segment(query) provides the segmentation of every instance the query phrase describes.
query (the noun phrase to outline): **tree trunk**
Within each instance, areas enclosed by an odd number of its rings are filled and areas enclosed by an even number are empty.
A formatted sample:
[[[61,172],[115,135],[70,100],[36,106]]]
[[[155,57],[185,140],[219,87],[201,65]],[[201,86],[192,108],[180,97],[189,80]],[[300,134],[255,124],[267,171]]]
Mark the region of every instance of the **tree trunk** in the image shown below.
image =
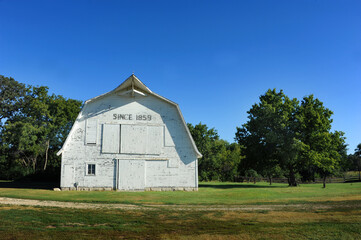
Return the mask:
[[[46,146],[45,159],[44,166],[43,170],[45,171],[47,166],[48,157],[48,153],[50,142],[48,139],[46,142]]]
[[[296,183],[295,175],[293,171],[293,169],[291,169],[289,175],[289,186],[297,186],[297,181]]]
[[[323,180],[323,188],[326,188],[326,175],[324,175]]]
[[[33,157],[35,158],[32,158],[32,164],[33,172],[35,173],[36,168],[37,156]]]
[[[272,177],[270,176],[268,176],[270,185],[272,185]]]

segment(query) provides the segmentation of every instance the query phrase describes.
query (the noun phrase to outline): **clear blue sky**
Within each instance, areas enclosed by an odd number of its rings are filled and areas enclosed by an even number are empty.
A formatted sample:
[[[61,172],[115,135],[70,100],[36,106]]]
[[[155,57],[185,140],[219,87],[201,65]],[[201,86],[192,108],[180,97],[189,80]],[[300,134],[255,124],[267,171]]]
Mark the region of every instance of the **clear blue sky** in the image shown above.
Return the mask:
[[[253,1],[119,1],[40,1],[0,0],[0,74],[28,84],[49,86],[51,92],[83,101],[113,89],[134,72],[151,90],[178,103],[187,122],[195,124],[201,122],[216,128],[223,139],[233,142],[236,126],[240,126],[247,121],[247,112],[260,96],[270,88],[283,89],[288,96],[300,99],[312,93],[323,102],[325,106],[333,111],[333,130],[345,131],[350,154],[361,140],[361,1],[304,0],[296,1]]]

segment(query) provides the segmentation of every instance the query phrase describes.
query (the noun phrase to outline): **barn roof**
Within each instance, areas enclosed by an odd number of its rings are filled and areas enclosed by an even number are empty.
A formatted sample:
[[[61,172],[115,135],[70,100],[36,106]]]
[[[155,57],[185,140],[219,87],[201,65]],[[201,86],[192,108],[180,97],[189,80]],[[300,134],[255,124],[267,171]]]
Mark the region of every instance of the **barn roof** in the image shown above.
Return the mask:
[[[113,90],[98,96],[85,101],[84,105],[114,93],[117,93],[121,95],[130,94],[133,96],[138,95],[146,96],[148,94],[156,97],[162,100],[175,106],[181,118],[183,124],[187,132],[189,139],[190,140],[198,158],[202,158],[202,154],[199,151],[194,141],[188,128],[181,112],[178,104],[172,101],[153,92],[142,82],[133,74],[126,79],[126,80]],[[57,155],[60,155],[63,151],[64,147],[68,141],[69,137],[73,130],[72,128],[67,138],[61,149],[58,151]],[[80,116],[81,110],[78,117]]]

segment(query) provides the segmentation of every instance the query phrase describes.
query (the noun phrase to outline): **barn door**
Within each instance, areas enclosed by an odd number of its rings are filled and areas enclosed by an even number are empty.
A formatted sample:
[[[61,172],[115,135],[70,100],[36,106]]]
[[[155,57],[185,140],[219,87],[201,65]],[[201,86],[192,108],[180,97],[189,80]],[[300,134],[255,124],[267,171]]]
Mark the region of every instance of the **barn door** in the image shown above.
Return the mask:
[[[118,189],[123,190],[144,190],[145,186],[145,161],[143,160],[119,160],[118,171]]]

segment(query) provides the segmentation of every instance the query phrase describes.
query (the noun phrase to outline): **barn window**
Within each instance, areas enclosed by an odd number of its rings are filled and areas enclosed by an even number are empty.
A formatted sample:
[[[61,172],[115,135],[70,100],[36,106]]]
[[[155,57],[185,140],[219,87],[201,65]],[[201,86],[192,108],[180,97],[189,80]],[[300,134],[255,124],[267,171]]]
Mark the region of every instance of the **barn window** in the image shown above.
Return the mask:
[[[88,165],[87,170],[87,175],[95,175],[95,173],[96,165],[94,164],[88,164],[87,167]]]

